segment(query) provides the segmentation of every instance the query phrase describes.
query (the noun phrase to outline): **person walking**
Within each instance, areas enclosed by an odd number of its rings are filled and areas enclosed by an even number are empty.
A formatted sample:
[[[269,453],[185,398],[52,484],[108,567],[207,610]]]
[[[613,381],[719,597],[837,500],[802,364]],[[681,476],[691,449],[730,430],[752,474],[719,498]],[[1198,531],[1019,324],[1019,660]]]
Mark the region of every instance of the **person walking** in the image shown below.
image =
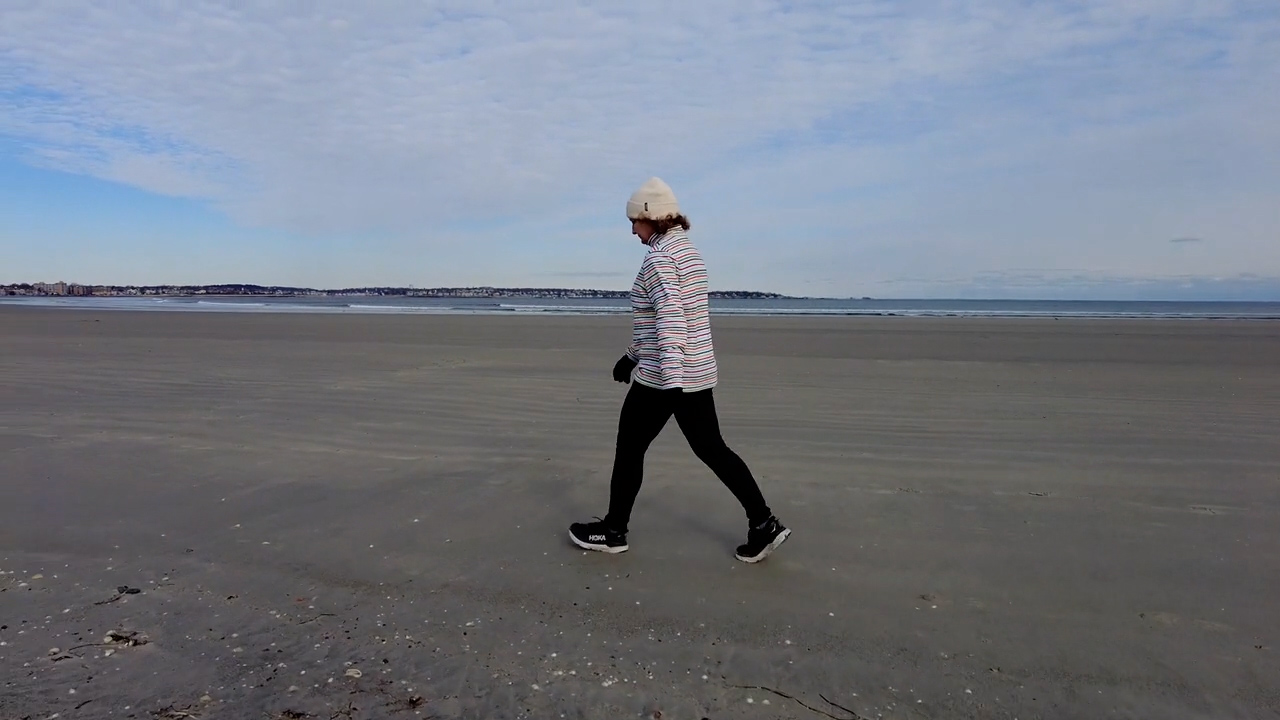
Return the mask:
[[[741,503],[748,521],[747,541],[736,548],[736,558],[749,563],[761,562],[787,538],[791,532],[774,516],[747,464],[723,441],[712,394],[718,380],[708,309],[708,276],[702,256],[687,236],[690,226],[671,188],[659,178],[651,178],[631,196],[625,207],[633,232],[648,249],[632,288],[633,341],[612,371],[614,380],[631,385],[621,410],[610,487],[609,509],[605,517],[589,523],[572,523],[569,537],[581,548],[615,554],[628,550],[627,535],[633,505],[642,484],[644,458],[651,444],[673,415],[696,456],[707,465]]]

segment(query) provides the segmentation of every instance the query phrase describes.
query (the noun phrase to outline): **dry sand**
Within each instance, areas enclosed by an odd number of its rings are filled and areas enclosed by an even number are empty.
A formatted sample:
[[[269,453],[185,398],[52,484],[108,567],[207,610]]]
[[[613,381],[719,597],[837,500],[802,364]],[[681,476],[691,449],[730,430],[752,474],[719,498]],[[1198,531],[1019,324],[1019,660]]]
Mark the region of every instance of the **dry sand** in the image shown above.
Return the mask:
[[[716,391],[726,437],[757,473],[769,501],[796,533],[768,562],[748,567],[731,558],[746,523],[730,494],[694,459],[673,423],[653,447],[632,525],[630,553],[608,557],[571,548],[566,525],[604,512],[616,416],[625,389],[609,373],[627,338],[626,318],[396,317],[0,310],[0,718],[281,718],[468,717],[599,718],[1277,718],[1280,703],[1280,326],[1268,323],[860,319],[717,319],[723,385]]]

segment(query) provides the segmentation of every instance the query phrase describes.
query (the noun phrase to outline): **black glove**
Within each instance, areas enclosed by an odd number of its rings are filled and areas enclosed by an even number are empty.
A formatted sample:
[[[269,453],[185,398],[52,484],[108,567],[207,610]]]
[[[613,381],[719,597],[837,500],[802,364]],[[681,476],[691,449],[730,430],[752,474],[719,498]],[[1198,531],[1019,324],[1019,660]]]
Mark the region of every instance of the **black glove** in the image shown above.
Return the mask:
[[[630,383],[631,375],[637,363],[625,354],[615,365],[613,371],[613,378],[618,382],[628,384]]]

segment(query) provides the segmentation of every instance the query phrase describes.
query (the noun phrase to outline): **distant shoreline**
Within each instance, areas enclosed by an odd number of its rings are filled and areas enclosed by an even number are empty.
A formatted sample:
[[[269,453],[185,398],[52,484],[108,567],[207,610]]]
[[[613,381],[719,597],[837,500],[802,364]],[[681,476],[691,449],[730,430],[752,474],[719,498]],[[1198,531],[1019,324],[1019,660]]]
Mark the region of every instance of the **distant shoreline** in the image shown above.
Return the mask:
[[[60,282],[12,284],[0,286],[0,296],[137,297],[275,297],[279,298],[322,297],[407,297],[430,298],[552,298],[575,299],[624,299],[630,296],[630,290],[616,290],[561,288],[519,288],[483,286],[422,288],[410,287],[389,287],[315,288],[284,286],[265,286],[250,284],[182,285],[86,285]],[[737,290],[721,290],[708,293],[713,299],[808,299],[768,292]]]
[[[13,307],[65,309],[259,313],[513,315],[623,315],[631,313],[631,305],[625,293],[589,296],[528,295],[438,296],[327,294],[303,295],[227,294],[193,295],[51,296],[0,296],[0,308]],[[863,317],[882,316],[929,317],[1095,319],[1153,319],[1280,320],[1280,302],[1009,301],[851,300],[729,296],[713,297],[711,311],[718,316]]]

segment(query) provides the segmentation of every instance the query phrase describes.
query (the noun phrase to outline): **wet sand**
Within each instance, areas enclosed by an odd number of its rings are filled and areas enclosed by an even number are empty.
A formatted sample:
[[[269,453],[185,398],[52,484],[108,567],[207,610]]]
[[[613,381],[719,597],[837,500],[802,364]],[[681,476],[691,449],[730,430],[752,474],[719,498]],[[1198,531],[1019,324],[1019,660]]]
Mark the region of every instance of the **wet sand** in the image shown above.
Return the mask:
[[[514,717],[549,718],[1277,718],[1280,700],[1280,325],[1263,322],[720,318],[714,323],[722,373],[717,396],[725,436],[754,470],[774,510],[796,532],[774,557],[754,567],[732,559],[746,523],[731,495],[693,458],[673,422],[652,448],[626,554],[606,557],[569,546],[567,523],[604,514],[616,416],[625,390],[609,374],[628,337],[627,318],[331,316],[0,310],[0,718],[237,718]]]

